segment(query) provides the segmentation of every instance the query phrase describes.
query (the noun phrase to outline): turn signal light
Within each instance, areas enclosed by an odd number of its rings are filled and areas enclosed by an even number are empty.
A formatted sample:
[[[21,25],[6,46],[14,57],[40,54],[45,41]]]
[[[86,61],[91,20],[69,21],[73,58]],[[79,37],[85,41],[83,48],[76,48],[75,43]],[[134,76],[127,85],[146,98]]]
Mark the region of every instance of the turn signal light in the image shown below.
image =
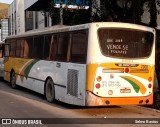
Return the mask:
[[[152,77],[149,77],[148,80],[150,83],[152,81]]]
[[[103,77],[99,76],[95,79],[99,82],[103,79],[101,78]]]

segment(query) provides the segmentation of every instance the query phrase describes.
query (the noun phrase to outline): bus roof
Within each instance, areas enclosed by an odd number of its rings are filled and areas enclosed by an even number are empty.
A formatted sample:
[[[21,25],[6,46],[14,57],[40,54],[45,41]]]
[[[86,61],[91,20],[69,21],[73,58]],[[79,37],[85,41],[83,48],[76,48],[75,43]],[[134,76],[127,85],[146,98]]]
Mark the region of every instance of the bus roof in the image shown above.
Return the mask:
[[[40,29],[31,30],[26,32],[22,34],[10,36],[9,35],[6,39],[21,37],[25,37],[35,35],[47,34],[54,33],[62,32],[71,31],[78,30],[87,29],[89,26],[89,24],[84,24],[80,25],[70,26],[61,25],[57,25],[50,27],[48,27]]]
[[[55,33],[64,32],[77,30],[88,29],[90,25],[91,24],[96,24],[97,26],[108,27],[116,27],[131,28],[139,29],[142,28],[140,29],[145,30],[147,29],[151,31],[152,29],[153,31],[153,28],[141,25],[133,24],[129,23],[115,22],[94,22],[94,23],[90,23],[78,25],[71,26],[61,25],[57,25],[53,26],[40,29],[31,30],[26,32],[22,34],[10,36],[9,35],[6,39],[14,38],[23,37],[31,36],[36,35],[34,36],[38,35],[47,34]]]

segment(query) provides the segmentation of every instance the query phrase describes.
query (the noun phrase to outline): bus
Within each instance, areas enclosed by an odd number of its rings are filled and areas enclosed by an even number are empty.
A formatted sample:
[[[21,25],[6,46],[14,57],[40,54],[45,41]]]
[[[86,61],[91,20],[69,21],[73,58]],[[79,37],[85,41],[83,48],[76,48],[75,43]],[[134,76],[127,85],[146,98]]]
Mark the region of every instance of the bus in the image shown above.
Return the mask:
[[[0,78],[3,78],[4,74],[4,42],[0,42]]]
[[[91,23],[72,26],[52,27],[46,28],[42,30],[34,30],[20,35],[10,36],[6,38],[5,47],[4,76],[4,80],[10,82],[11,87],[14,88],[18,85],[39,93],[45,95],[47,101],[52,102],[55,100],[74,105],[85,106],[98,106],[121,105],[149,105],[153,103],[153,92],[155,65],[155,29],[145,26],[127,23],[109,22],[94,22],[96,23]]]

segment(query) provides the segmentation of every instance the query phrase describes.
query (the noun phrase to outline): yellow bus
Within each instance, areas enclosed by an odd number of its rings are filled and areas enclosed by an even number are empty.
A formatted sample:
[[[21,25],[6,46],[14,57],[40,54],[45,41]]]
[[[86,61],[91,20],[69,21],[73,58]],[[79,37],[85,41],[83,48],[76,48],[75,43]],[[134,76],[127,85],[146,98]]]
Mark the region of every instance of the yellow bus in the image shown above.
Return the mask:
[[[120,105],[127,105],[131,104],[140,105],[153,104],[153,87],[155,64],[155,30],[152,28],[144,26],[126,23],[104,22],[95,22],[97,23],[92,23],[73,26],[55,27],[46,28],[42,30],[32,31],[19,35],[7,37],[5,44],[5,46],[4,80],[9,81],[13,89],[18,85],[39,93],[45,95],[47,100],[51,102],[58,100],[69,104],[85,106],[97,106]]]

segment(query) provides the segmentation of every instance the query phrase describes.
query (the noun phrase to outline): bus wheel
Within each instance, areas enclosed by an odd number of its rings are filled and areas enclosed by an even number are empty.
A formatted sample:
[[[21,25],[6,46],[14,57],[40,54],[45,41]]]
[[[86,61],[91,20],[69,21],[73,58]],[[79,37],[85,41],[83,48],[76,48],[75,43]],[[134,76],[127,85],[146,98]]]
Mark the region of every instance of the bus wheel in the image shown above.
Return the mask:
[[[48,102],[53,102],[55,98],[55,91],[54,84],[52,80],[53,79],[49,79],[46,81],[45,90],[45,95]]]
[[[16,79],[15,72],[13,72],[11,73],[10,84],[13,89],[15,89],[17,87],[16,83]]]

